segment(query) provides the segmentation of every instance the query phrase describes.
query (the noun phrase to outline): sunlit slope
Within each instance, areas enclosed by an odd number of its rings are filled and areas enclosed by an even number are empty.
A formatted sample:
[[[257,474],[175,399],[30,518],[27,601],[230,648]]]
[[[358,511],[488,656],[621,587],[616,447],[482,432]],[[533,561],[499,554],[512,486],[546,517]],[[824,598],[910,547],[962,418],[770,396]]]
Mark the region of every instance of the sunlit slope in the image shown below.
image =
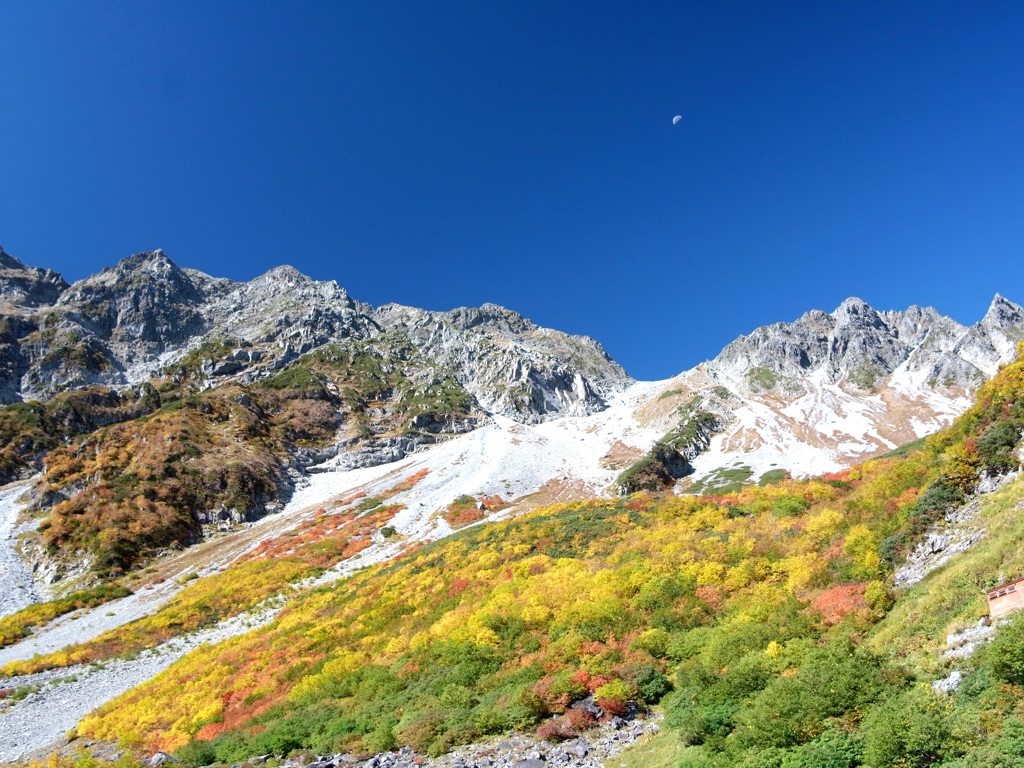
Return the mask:
[[[732,765],[767,751],[783,755],[849,754],[848,765],[915,764],[918,747],[942,760],[997,740],[1010,709],[969,702],[963,706],[991,713],[969,741],[958,741],[955,701],[926,746],[899,743],[899,707],[925,717],[935,697],[916,684],[934,678],[939,668],[906,663],[906,644],[864,642],[873,632],[908,637],[917,631],[908,623],[902,636],[883,619],[890,610],[898,616],[920,591],[901,597],[891,589],[891,568],[928,528],[970,494],[981,475],[1013,470],[1024,419],[1024,362],[1017,361],[980,388],[977,404],[952,427],[906,455],[870,461],[848,472],[811,481],[787,481],[716,498],[645,497],[555,505],[519,519],[470,529],[295,600],[274,624],[216,647],[200,649],[161,675],[85,719],[80,730],[93,736],[173,749],[196,739],[183,756],[206,762],[307,746],[317,751],[386,749],[400,742],[434,753],[489,733],[539,724],[591,691],[613,711],[617,702],[665,700],[669,725],[679,730],[693,760]],[[1013,673],[995,663],[979,687],[997,695]],[[992,498],[1005,506],[1020,489],[1012,484]],[[562,732],[586,726],[566,719]],[[1017,546],[1003,535],[1002,547]]]

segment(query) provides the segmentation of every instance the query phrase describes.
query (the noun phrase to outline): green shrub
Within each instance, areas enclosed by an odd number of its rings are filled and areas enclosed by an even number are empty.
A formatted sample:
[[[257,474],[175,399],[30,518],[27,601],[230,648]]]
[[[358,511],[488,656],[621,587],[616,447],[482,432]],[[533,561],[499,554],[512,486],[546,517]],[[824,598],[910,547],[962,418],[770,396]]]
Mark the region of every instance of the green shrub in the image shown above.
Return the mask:
[[[363,743],[366,750],[371,753],[377,753],[390,751],[394,749],[398,746],[398,742],[394,732],[394,726],[398,724],[393,721],[386,721],[379,724],[371,733],[367,734],[363,738]]]
[[[978,454],[984,466],[989,470],[996,473],[1004,473],[1013,469],[1020,463],[1013,451],[1020,441],[1021,435],[1021,425],[1010,421],[1000,421],[989,426],[977,441],[976,445]]]
[[[758,481],[758,485],[763,487],[781,482],[787,479],[788,475],[787,471],[783,469],[773,469],[762,474]]]
[[[206,766],[216,761],[217,755],[212,743],[207,741],[193,741],[173,751],[175,755],[173,756],[188,766]]]
[[[636,676],[635,681],[641,701],[651,704],[656,703],[672,689],[671,683],[666,677],[653,667],[648,665],[643,667]]]
[[[841,730],[828,730],[810,742],[791,752],[782,759],[780,768],[853,768],[861,763],[863,752],[863,744],[856,736]]]
[[[946,698],[936,694],[927,685],[911,690],[869,711],[864,723],[865,744],[864,755],[865,763],[873,768],[920,768],[941,763],[955,751],[952,707]]]
[[[744,739],[755,746],[791,747],[810,741],[823,732],[827,719],[863,709],[879,698],[887,686],[879,659],[864,652],[855,652],[847,643],[840,641],[810,653],[794,677],[777,677],[758,695],[740,719],[744,729]]]
[[[633,641],[631,647],[635,650],[645,651],[655,658],[662,658],[666,656],[669,644],[671,640],[671,636],[665,629],[654,628],[644,632]]]
[[[1016,685],[1024,684],[1024,616],[1018,614],[1007,624],[1000,628],[998,634],[987,649],[986,656],[993,674],[997,678]]]

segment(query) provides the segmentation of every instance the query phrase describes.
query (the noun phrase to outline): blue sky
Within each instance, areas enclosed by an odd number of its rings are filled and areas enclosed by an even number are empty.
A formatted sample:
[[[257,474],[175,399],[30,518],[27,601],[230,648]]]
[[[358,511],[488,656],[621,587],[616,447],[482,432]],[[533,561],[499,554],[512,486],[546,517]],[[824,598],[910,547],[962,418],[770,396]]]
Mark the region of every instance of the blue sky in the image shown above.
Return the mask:
[[[14,256],[78,279],[135,251],[163,247],[177,263],[241,281],[285,262],[318,279],[335,279],[361,300],[445,309],[489,301],[509,306],[542,324],[596,337],[636,378],[664,378],[712,356],[731,339],[761,324],[793,319],[812,307],[830,310],[853,294],[882,309],[927,303],[965,323],[979,319],[996,291],[1024,303],[1024,5],[1017,3],[679,3],[423,2],[406,3],[6,2],[0,7],[0,242]]]

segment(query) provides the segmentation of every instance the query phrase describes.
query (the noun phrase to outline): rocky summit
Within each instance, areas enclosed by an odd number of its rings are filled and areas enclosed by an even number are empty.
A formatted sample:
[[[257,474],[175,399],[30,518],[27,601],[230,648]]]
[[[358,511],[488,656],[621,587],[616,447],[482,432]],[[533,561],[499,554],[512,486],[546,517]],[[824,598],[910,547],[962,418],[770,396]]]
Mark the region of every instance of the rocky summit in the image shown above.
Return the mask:
[[[966,409],[976,388],[1014,357],[1016,343],[1024,337],[1024,308],[997,294],[982,320],[968,328],[930,308],[913,306],[903,311],[877,311],[858,298],[849,298],[831,313],[813,309],[794,321],[763,326],[727,345],[715,359],[701,364],[667,382],[656,397],[641,405],[636,414],[640,422],[667,430],[661,446],[646,457],[642,482],[661,486],[681,478],[680,486],[693,492],[729,488],[769,473],[790,473],[801,476],[834,471],[887,451],[943,428]],[[677,454],[688,461],[679,470],[668,471]],[[623,487],[635,487],[636,479],[630,475]],[[676,450],[665,453],[664,442]]]
[[[762,327],[730,344],[706,368],[719,378],[740,384],[746,391],[761,392],[774,388],[792,393],[801,388],[800,379],[820,373],[822,381],[844,384],[866,392],[898,372],[916,378],[930,388],[973,387],[1011,359],[1016,342],[1024,335],[1024,309],[997,294],[983,320],[968,329],[932,308],[913,306],[904,311],[877,312],[861,299],[849,298],[830,314],[815,309],[792,323],[779,323]]]
[[[179,267],[160,250],[138,253],[70,286],[53,271],[28,268],[6,253],[0,254],[3,367],[0,371],[0,401],[45,400],[69,388],[96,385],[124,387],[158,377],[190,354],[203,356],[199,370],[210,386],[232,377],[249,383],[272,374],[300,356],[331,344],[401,336],[467,389],[485,410],[525,422],[601,409],[607,396],[626,387],[632,381],[594,340],[540,327],[514,312],[493,305],[435,313],[391,304],[377,309],[353,299],[333,281],[314,281],[288,266],[278,267],[246,283],[237,283]]]

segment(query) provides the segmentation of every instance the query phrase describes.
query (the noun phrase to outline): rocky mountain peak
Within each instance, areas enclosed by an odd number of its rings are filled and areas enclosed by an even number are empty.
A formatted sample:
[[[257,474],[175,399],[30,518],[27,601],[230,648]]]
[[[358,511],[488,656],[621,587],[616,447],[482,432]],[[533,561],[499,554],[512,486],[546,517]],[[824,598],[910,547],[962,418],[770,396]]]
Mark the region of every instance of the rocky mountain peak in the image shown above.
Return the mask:
[[[309,284],[317,282],[290,265],[280,265],[271,269],[254,279],[255,282],[279,283],[288,285],[305,284]]]
[[[582,415],[604,409],[606,396],[627,387],[633,381],[593,339],[541,328],[515,311],[493,304],[485,304],[477,308],[459,308],[446,312],[434,312],[390,303],[378,309],[373,316],[383,328],[406,336],[431,359],[456,372],[456,378],[489,411],[524,421],[537,421],[555,415]]]
[[[263,302],[283,298],[292,302],[318,302],[336,304],[349,308],[354,308],[355,304],[345,289],[339,286],[335,280],[319,281],[305,275],[293,267],[286,265],[271,269],[247,283],[239,284],[236,290],[240,294],[245,294],[246,300]]]
[[[37,307],[53,304],[69,286],[61,275],[53,270],[29,267],[0,247],[0,302],[6,302],[15,306],[26,307]]]
[[[6,252],[2,246],[0,246],[0,268],[7,269],[17,269],[19,270],[26,269],[26,265],[25,265],[17,259]]]
[[[1024,308],[997,293],[994,297],[986,314],[980,323],[991,328],[1002,328],[1019,327],[1024,319]]]
[[[877,311],[860,298],[850,297],[830,314],[814,309],[791,323],[779,323],[761,327],[729,344],[707,368],[724,380],[757,394],[766,388],[796,397],[806,390],[800,379],[820,370],[828,383],[844,383],[856,389],[872,389],[902,368],[915,373],[929,386],[973,387],[986,375],[992,375],[1000,362],[1011,357],[1015,341],[1024,331],[1024,309],[998,295],[982,321],[968,329],[930,307],[912,306],[902,311]]]
[[[895,328],[886,323],[882,316],[860,298],[847,298],[833,314],[837,322],[830,339],[826,370],[830,380],[836,381],[869,369],[874,373],[891,373],[907,355],[909,350],[899,339]]]
[[[536,324],[514,311],[492,303],[486,303],[477,308],[458,308],[446,313],[447,320],[454,326],[466,330],[483,325],[487,325],[513,333],[525,333],[537,328]]]
[[[99,273],[76,282],[61,298],[61,304],[65,306],[112,300],[119,304],[128,296],[136,297],[132,302],[196,305],[205,300],[205,293],[189,274],[172,261],[161,249],[134,254],[121,260],[113,267],[106,268]]]
[[[113,270],[121,272],[148,272],[156,276],[165,276],[181,269],[170,259],[162,249],[136,253],[119,261]]]
[[[865,301],[857,297],[849,297],[843,300],[837,309],[833,311],[832,316],[841,322],[849,322],[853,323],[862,322],[866,322],[873,325],[878,321],[878,313]]]
[[[983,319],[970,328],[958,344],[957,349],[958,353],[987,375],[994,375],[999,366],[1013,357],[1017,342],[1024,338],[1024,308],[996,293]]]

